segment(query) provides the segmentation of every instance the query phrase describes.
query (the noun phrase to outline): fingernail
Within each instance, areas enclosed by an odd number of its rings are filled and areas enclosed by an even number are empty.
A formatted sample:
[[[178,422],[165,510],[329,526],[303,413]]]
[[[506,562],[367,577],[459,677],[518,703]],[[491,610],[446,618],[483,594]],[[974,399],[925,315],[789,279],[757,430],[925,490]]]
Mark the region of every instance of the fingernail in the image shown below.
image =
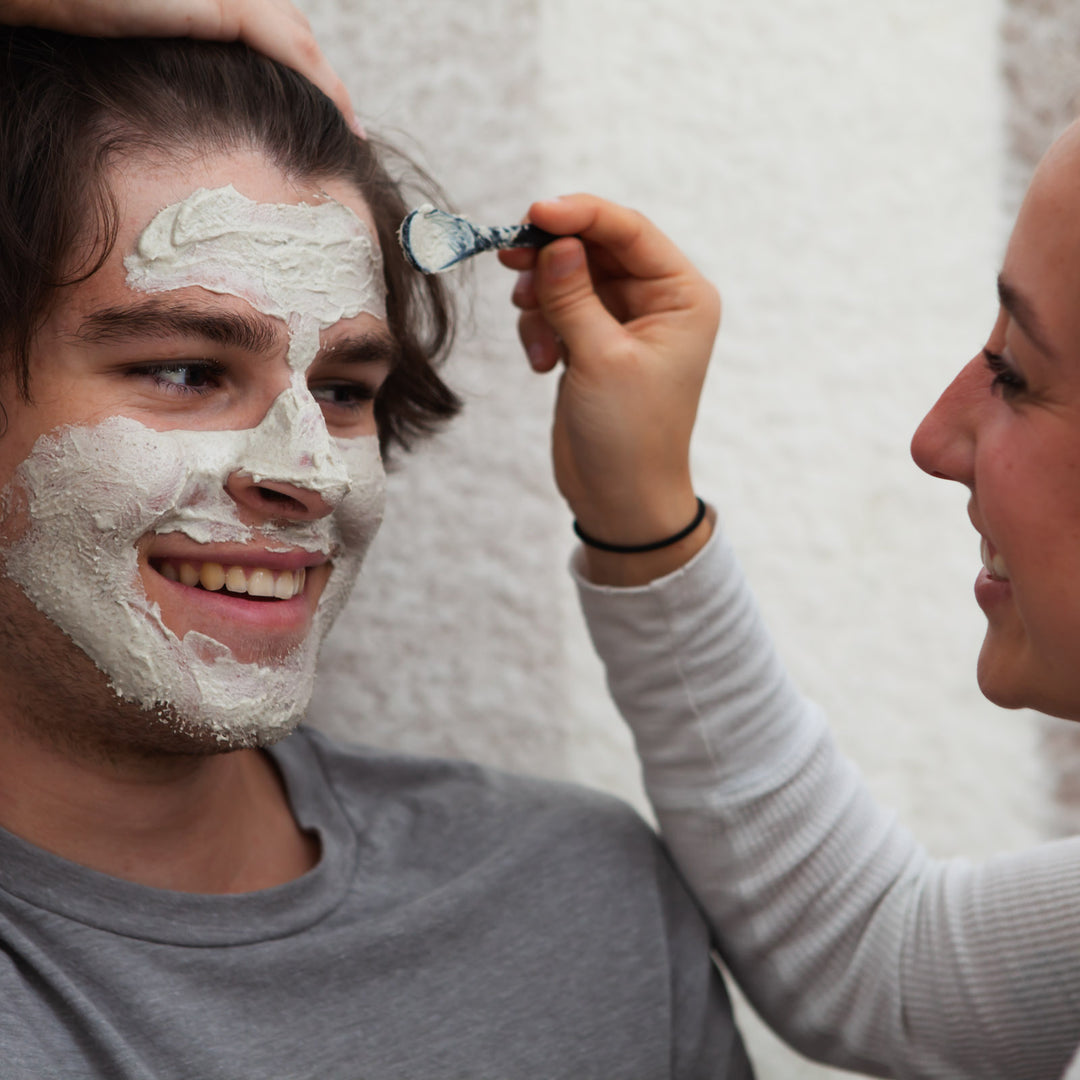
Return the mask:
[[[584,253],[580,243],[574,243],[549,249],[548,271],[551,277],[557,280],[566,278],[577,272],[583,264]]]
[[[534,370],[541,370],[544,364],[544,352],[542,346],[538,343],[531,344],[527,351],[528,359],[531,366]]]
[[[359,115],[355,114],[354,113],[351,124],[352,130],[356,133],[359,138],[366,141],[367,139],[367,134]]]

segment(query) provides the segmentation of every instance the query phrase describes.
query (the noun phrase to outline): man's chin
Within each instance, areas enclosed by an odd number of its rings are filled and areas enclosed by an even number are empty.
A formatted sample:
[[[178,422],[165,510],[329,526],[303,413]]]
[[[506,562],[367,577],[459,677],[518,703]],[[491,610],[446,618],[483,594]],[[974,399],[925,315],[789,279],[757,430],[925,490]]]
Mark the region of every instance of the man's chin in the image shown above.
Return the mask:
[[[141,750],[145,753],[175,756],[206,756],[248,749],[260,749],[270,747],[290,735],[300,725],[306,705],[305,701],[302,708],[297,702],[297,710],[287,717],[276,715],[272,723],[260,723],[258,718],[252,718],[249,723],[233,726],[209,725],[185,716],[171,705],[160,705],[153,709],[145,710],[146,720],[143,738],[138,740]]]

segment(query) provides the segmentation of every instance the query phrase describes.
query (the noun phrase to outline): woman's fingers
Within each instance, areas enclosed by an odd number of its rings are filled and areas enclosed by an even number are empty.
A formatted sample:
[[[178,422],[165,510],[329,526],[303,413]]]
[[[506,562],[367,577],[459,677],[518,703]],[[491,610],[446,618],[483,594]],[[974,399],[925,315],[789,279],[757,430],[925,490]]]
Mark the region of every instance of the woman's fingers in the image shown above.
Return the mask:
[[[502,254],[503,264],[519,271],[512,302],[520,309],[519,332],[533,368],[548,372],[563,362],[565,370],[559,386],[553,431],[553,451],[557,484],[582,528],[594,536],[624,544],[648,543],[682,529],[695,509],[688,450],[701,388],[719,319],[718,293],[669,239],[639,214],[591,196],[572,196],[536,204],[530,209],[529,220],[561,237],[537,252]]]
[[[190,36],[220,37],[225,40],[242,40],[252,48],[288,66],[306,77],[334,101],[350,123],[355,122],[355,112],[347,89],[324,55],[312,32],[307,18],[290,3],[261,0],[220,0],[223,22],[233,21],[233,34],[194,33]]]
[[[519,316],[518,327],[520,337],[531,367],[539,373],[549,372],[564,358],[562,342],[538,310],[526,310]]]
[[[529,280],[531,290],[535,297],[537,310],[554,334],[565,342],[572,361],[600,359],[623,342],[626,335],[621,324],[604,305],[594,286],[584,244],[575,237],[562,237],[542,250]]]
[[[504,263],[521,271],[512,301],[523,310],[537,310],[564,345],[568,362],[599,373],[612,359],[622,363],[632,351],[644,361],[664,359],[677,367],[704,366],[719,320],[719,296],[676,245],[642,215],[592,196],[578,195],[532,205],[530,218],[555,233],[574,232],[525,257],[506,255]]]
[[[509,269],[520,271],[531,269],[535,264],[539,251],[534,248],[514,248],[500,251],[496,254],[500,262]]]
[[[300,72],[331,98],[351,123],[355,116],[349,94],[317,44],[305,16],[286,0],[0,0],[0,22],[12,25],[32,25],[79,35],[111,37],[159,37],[182,36],[214,40],[241,40],[254,49]]]
[[[562,235],[577,235],[602,257],[607,269],[621,272],[640,278],[659,278],[691,268],[689,261],[679,248],[646,218],[637,212],[588,194],[576,194],[534,203],[529,209],[529,220],[547,231]]]

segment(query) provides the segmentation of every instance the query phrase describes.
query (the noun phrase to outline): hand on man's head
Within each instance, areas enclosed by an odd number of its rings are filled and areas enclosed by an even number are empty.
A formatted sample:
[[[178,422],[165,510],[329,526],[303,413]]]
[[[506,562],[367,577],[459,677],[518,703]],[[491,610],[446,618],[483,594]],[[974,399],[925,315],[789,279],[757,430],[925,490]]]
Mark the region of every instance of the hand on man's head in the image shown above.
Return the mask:
[[[352,125],[358,127],[349,93],[314,39],[308,19],[287,0],[0,0],[0,24],[33,26],[87,36],[114,37],[184,37],[228,41],[238,40],[304,75],[335,102]]]

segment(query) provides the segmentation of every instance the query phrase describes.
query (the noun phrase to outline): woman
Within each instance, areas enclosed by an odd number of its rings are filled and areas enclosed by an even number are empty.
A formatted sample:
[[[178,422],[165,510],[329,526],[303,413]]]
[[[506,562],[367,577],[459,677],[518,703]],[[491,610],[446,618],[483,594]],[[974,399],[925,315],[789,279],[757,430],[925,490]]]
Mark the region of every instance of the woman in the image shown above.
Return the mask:
[[[869,795],[810,704],[800,698],[778,663],[730,551],[715,536],[698,557],[662,581],[622,593],[619,614],[596,604],[604,584],[635,584],[634,572],[610,573],[590,549],[579,567],[582,600],[620,708],[634,730],[648,789],[669,846],[712,921],[729,967],[755,1006],[785,1038],[810,1056],[845,1067],[897,1077],[1059,1077],[1080,1078],[1080,915],[1080,838],[974,864],[933,860]],[[1080,306],[1080,125],[1074,125],[1052,148],[1037,171],[1015,227],[999,280],[1000,312],[984,348],[960,373],[916,431],[912,453],[924,471],[970,488],[969,517],[982,539],[983,564],[975,595],[989,622],[977,670],[981,689],[992,702],[1080,720]],[[577,364],[618,353],[617,334],[596,311],[587,317],[588,286],[581,282],[576,306],[545,297],[552,268],[545,251],[531,281],[517,291],[526,348],[550,366],[559,334],[570,380]],[[600,539],[623,543],[623,534],[606,532]]]

